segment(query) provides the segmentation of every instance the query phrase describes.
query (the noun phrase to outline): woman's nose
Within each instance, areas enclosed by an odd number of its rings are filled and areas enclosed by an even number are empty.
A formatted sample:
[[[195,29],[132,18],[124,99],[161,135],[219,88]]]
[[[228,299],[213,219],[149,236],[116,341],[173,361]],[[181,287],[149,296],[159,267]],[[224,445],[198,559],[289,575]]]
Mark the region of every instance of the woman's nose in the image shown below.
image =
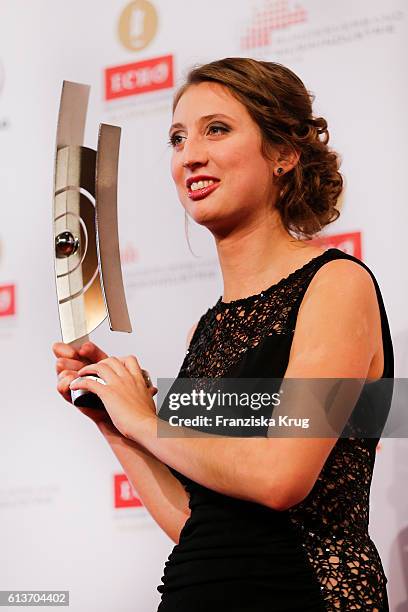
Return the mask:
[[[182,165],[183,165],[183,167],[192,171],[202,166],[206,165],[206,163],[201,161],[195,161],[189,160],[191,161],[184,161]]]
[[[183,167],[192,170],[200,166],[205,165],[208,161],[208,157],[206,149],[200,144],[196,142],[188,141],[188,138],[184,144],[183,151],[183,159],[182,163]]]

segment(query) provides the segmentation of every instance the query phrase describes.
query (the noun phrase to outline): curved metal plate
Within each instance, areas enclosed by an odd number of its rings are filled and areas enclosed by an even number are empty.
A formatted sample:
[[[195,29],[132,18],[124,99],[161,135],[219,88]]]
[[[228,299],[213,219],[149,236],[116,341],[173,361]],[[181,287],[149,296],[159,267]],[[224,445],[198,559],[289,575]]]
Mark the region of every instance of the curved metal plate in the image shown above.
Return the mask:
[[[75,145],[71,145],[58,149],[56,158],[55,191],[56,194],[63,190],[75,187],[84,189],[95,198],[95,177],[96,151],[85,147]]]
[[[74,82],[64,80],[62,88],[57,127],[56,149],[69,145],[75,145],[82,146],[86,121],[87,110],[91,86]]]
[[[92,150],[77,146],[68,146],[58,149],[56,158],[54,209],[54,245],[56,236],[65,231],[70,232],[79,242],[79,250],[64,258],[58,258],[54,255],[59,314],[63,342],[72,343],[85,337],[105,320],[107,316],[99,274],[96,235],[95,208],[93,202],[96,152]]]
[[[126,303],[120,259],[117,210],[117,184],[119,149],[121,129],[116,126],[101,124],[99,132],[96,165],[96,221],[98,256],[102,287],[111,331],[131,332],[132,328]]]
[[[83,146],[83,142],[90,86],[64,80],[62,90],[57,131],[54,182],[54,254],[59,313],[63,340],[74,345],[84,340],[108,315],[111,329],[131,332],[131,327],[125,299],[119,251],[117,213],[117,173],[120,135],[120,128],[101,124],[98,142],[98,153]],[[77,248],[67,257],[59,251],[57,259],[55,249],[55,237],[69,231],[71,243]]]

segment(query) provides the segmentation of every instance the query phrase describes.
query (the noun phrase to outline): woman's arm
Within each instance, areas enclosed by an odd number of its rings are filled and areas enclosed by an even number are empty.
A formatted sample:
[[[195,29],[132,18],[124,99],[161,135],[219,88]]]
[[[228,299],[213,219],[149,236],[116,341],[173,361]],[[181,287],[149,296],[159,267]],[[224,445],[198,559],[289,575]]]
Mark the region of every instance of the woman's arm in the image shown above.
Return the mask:
[[[224,494],[261,503],[275,509],[283,510],[303,500],[311,490],[337,438],[251,438],[203,437],[185,438],[157,437],[157,418],[129,421],[129,430],[124,434],[145,447],[157,458],[201,484]],[[284,378],[347,378],[366,379],[376,348],[374,331],[380,323],[378,303],[374,285],[369,273],[355,262],[337,260],[327,264],[318,271],[309,286],[299,311],[289,362]]]
[[[173,476],[167,466],[136,442],[133,442],[125,437],[115,428],[106,412],[97,409],[79,408],[80,411],[93,420],[104,436],[138,494],[144,505],[153,518],[172,540],[178,542],[180,532],[190,514],[188,494],[177,478]],[[54,353],[57,358],[56,369],[58,376],[57,390],[65,400],[71,403],[69,385],[78,376],[78,372],[84,364],[101,361],[109,356],[92,342],[87,342],[78,351],[71,346],[63,343],[54,343],[53,348]]]
[[[180,533],[191,512],[188,503],[188,494],[178,479],[173,476],[167,466],[139,444],[113,432],[113,427],[101,421],[98,426],[121,465],[129,480],[132,484],[146,509],[157,523],[174,542],[178,543]]]
[[[174,542],[178,544],[180,532],[191,513],[189,506],[189,496],[180,481],[172,475],[167,466],[153,455],[145,448],[138,443],[122,436],[112,435],[112,427],[106,427],[105,423],[98,423],[99,428],[107,441],[131,483],[136,490],[143,504],[147,509],[152,517]],[[196,327],[196,323],[188,332],[186,345],[187,349]]]
[[[131,483],[136,490],[142,502],[152,517],[174,542],[178,543],[180,533],[191,513],[189,506],[189,496],[180,481],[173,476],[166,465],[138,443],[122,436],[112,435],[112,429],[104,424],[97,423],[99,428],[107,441]],[[188,348],[197,324],[194,324],[187,334],[186,348]]]

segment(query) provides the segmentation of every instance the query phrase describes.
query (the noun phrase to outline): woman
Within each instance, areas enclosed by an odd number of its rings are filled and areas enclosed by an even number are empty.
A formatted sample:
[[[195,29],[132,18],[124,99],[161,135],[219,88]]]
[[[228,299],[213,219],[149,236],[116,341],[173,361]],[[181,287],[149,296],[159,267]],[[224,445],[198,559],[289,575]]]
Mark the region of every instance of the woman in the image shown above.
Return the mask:
[[[393,376],[393,351],[387,317],[377,282],[367,265],[335,248],[324,250],[307,241],[339,215],[335,205],[342,190],[338,156],[326,146],[329,138],[325,119],[313,117],[311,98],[300,79],[283,65],[240,58],[228,58],[193,69],[175,96],[170,141],[173,148],[172,176],[186,214],[210,230],[215,240],[224,282],[223,296],[204,314],[188,336],[188,349],[178,377],[354,378],[374,381]],[[69,389],[87,389],[101,397],[110,419],[89,410],[81,410],[95,420],[152,516],[176,544],[166,564],[162,580],[160,612],[218,609],[236,611],[387,610],[386,580],[378,553],[367,532],[369,489],[378,439],[238,438],[158,438],[153,390],[146,386],[137,357],[111,358],[90,342],[78,350],[60,343],[54,345],[59,376],[58,391],[69,400]],[[78,375],[96,373],[107,385],[90,380],[71,383]]]

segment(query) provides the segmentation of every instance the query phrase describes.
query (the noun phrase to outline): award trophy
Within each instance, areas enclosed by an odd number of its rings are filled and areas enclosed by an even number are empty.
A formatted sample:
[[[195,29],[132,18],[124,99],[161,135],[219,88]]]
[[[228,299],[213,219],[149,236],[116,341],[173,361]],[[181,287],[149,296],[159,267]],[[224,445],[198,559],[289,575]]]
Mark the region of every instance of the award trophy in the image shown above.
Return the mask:
[[[117,182],[119,147],[121,128],[100,123],[97,151],[83,146],[83,141],[90,87],[83,84],[63,81],[57,131],[55,161],[53,215],[55,273],[60,323],[63,341],[79,348],[88,339],[88,335],[108,317],[111,331],[132,332],[124,291],[119,249],[117,209]],[[84,390],[71,391],[72,403],[77,406],[105,408],[97,395]],[[151,384],[148,374],[144,370],[146,385]],[[92,377],[104,384],[101,378]]]

